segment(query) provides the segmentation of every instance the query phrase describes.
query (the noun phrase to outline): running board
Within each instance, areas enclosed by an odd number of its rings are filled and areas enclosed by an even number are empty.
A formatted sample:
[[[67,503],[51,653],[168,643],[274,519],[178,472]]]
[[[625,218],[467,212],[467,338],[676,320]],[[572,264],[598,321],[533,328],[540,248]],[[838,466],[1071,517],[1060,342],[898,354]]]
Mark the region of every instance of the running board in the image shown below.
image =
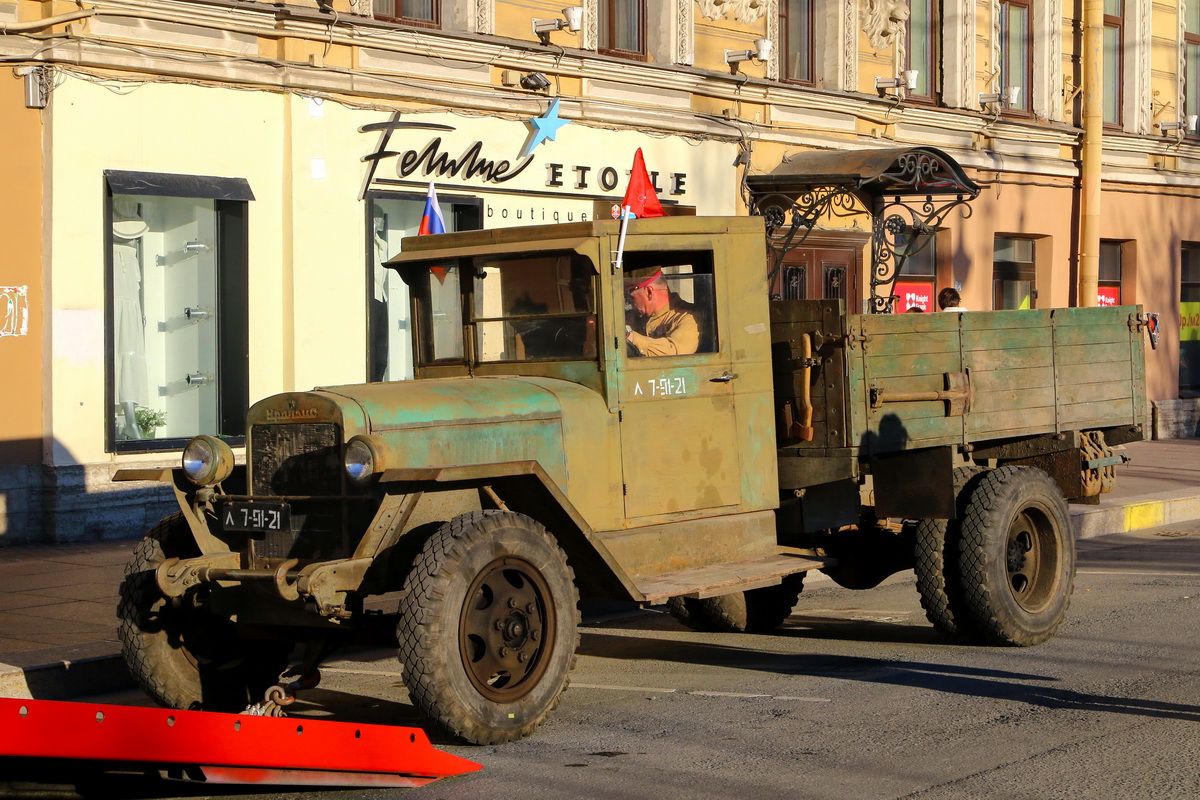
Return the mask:
[[[264,717],[222,713],[37,700],[0,698],[0,756],[34,760],[21,763],[51,777],[67,763],[88,763],[101,773],[113,770],[128,772],[132,766],[157,772],[167,778],[208,782],[321,786],[418,787],[442,778],[477,771],[481,765],[433,748],[423,730],[417,728],[359,724],[297,717]]]
[[[833,558],[782,554],[643,578],[634,581],[648,604],[660,604],[673,597],[707,598],[725,594],[776,585],[782,582],[784,577],[798,572],[821,569],[836,564]]]

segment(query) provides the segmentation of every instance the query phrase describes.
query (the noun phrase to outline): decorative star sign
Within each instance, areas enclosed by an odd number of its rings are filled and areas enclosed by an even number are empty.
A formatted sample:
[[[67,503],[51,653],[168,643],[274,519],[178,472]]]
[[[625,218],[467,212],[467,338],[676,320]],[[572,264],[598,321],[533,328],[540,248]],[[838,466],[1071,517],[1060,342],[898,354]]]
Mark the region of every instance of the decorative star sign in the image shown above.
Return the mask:
[[[542,117],[529,120],[535,128],[531,137],[519,156],[523,158],[531,154],[536,147],[547,139],[554,140],[559,129],[571,121],[559,118],[559,99],[556,98]]]

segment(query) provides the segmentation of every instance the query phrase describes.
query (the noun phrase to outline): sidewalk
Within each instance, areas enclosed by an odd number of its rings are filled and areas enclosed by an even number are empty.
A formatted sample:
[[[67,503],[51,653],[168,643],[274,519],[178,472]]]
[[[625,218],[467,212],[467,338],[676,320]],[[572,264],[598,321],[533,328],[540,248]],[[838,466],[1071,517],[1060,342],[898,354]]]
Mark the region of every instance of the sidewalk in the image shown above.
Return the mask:
[[[127,687],[132,684],[120,657],[115,612],[123,569],[137,541],[132,539],[96,543],[0,548],[0,680],[0,696],[60,699]],[[1118,468],[1118,487],[1095,506],[1071,505],[1072,521],[1077,538],[1087,538],[1200,519],[1200,439],[1136,442],[1127,447],[1133,463]]]

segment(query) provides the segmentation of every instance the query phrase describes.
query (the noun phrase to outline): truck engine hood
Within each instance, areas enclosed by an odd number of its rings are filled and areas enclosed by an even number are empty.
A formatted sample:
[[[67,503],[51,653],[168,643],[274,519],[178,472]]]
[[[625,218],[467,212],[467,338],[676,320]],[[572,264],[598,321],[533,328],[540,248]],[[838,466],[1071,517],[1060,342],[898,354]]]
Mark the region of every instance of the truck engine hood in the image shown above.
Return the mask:
[[[507,377],[420,380],[322,388],[318,391],[352,400],[364,411],[369,432],[387,442],[406,467],[475,465],[535,460],[563,486],[568,480],[564,450],[563,411],[564,397],[590,400],[589,404],[603,405],[599,397],[588,389],[561,380]]]

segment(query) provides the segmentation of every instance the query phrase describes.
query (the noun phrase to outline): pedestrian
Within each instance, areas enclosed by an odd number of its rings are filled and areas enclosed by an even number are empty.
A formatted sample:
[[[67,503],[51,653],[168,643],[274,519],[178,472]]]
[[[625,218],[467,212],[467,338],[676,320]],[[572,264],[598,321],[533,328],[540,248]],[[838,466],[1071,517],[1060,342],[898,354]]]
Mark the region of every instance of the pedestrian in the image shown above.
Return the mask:
[[[969,310],[961,305],[961,297],[958,291],[953,288],[947,287],[940,291],[938,295],[938,305],[941,311],[948,312],[964,312]]]

